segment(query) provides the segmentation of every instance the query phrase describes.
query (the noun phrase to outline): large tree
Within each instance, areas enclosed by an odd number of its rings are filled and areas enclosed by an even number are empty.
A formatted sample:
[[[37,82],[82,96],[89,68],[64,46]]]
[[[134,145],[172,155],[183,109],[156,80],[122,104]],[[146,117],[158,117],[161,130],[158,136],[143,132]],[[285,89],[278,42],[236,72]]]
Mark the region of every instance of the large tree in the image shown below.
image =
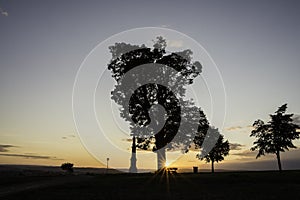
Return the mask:
[[[223,161],[225,156],[227,156],[229,153],[230,148],[228,140],[224,141],[224,136],[219,133],[218,128],[213,127],[209,127],[207,135],[208,136],[207,141],[208,143],[212,143],[206,146],[206,148],[202,148],[201,153],[197,154],[196,157],[201,160],[205,160],[207,163],[211,162],[211,172],[214,173],[214,163],[217,162],[217,163]],[[203,142],[204,136],[200,136],[195,138],[194,142],[196,146],[197,147],[201,147]],[[209,146],[213,146],[212,150],[211,148],[210,150]],[[217,142],[215,142],[216,140],[217,138]]]
[[[120,116],[129,122],[132,136],[137,137],[137,147],[146,150],[152,150],[158,152],[158,162],[164,163],[166,161],[160,158],[165,158],[165,150],[180,148],[183,152],[187,152],[193,139],[196,134],[200,135],[199,130],[204,130],[207,123],[205,115],[200,108],[196,107],[192,101],[185,99],[186,86],[193,83],[193,79],[201,73],[202,67],[199,62],[192,62],[192,51],[187,49],[179,52],[168,52],[165,50],[167,45],[166,40],[161,37],[157,37],[152,48],[148,47],[123,43],[117,43],[109,48],[113,57],[108,65],[108,69],[112,72],[112,77],[117,81],[111,97],[116,103],[120,105]],[[170,87],[160,84],[162,82],[166,82],[167,80],[171,82]],[[166,112],[164,115],[157,105],[162,106]],[[151,124],[150,130],[145,131],[145,128]],[[150,80],[150,82],[145,84],[143,80]],[[181,124],[185,124],[184,128],[180,128]],[[158,168],[163,167],[163,164],[159,164]]]
[[[254,129],[251,133],[250,137],[256,137],[256,141],[253,142],[254,146],[250,149],[253,151],[258,150],[258,155],[257,153],[256,159],[263,155],[271,153],[272,154],[276,154],[278,165],[279,171],[282,171],[280,152],[284,152],[290,148],[296,148],[292,141],[299,138],[299,132],[296,131],[299,129],[299,126],[293,123],[293,119],[292,118],[293,114],[285,114],[287,109],[287,104],[284,104],[278,108],[278,109],[275,113],[270,115],[270,121],[266,123],[259,119],[255,121],[253,125]]]

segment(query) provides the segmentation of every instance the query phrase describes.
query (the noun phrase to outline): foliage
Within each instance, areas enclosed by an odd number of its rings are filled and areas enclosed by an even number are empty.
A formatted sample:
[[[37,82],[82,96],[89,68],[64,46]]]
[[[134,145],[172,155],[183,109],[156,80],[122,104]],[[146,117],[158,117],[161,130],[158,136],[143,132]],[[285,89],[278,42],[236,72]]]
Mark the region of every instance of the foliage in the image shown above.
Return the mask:
[[[293,123],[293,114],[285,114],[287,109],[287,104],[282,104],[275,113],[270,115],[271,120],[266,123],[259,119],[255,121],[253,125],[254,129],[249,136],[257,138],[253,144],[255,145],[250,149],[253,151],[258,150],[257,158],[263,155],[271,153],[276,154],[278,162],[279,169],[281,172],[280,152],[285,152],[285,150],[289,150],[291,148],[296,148],[292,141],[299,138],[299,132],[296,131],[299,129],[299,126]]]
[[[67,171],[71,173],[73,172],[73,168],[74,164],[72,163],[64,163],[61,165],[61,169]]]
[[[208,136],[211,138],[208,138],[208,141],[215,141],[215,138],[213,137],[217,137],[218,138],[216,143],[214,144],[210,144],[215,146],[208,152],[208,149],[202,149],[201,153],[196,155],[197,158],[201,160],[205,160],[207,163],[211,162],[212,164],[212,172],[214,172],[214,162],[219,162],[224,160],[224,157],[228,155],[229,153],[230,148],[228,140],[224,141],[224,136],[220,134],[219,133],[218,128],[210,127],[209,126],[208,134],[209,132]],[[198,138],[200,139],[196,138],[194,140],[196,147],[201,145],[203,141],[203,137]]]
[[[112,55],[112,59],[108,65],[108,69],[112,72],[112,77],[117,81],[111,97],[120,107],[120,116],[130,123],[130,129],[133,135],[137,137],[137,147],[143,149],[150,149],[154,151],[164,147],[168,149],[180,148],[183,152],[187,152],[193,139],[196,134],[200,135],[199,130],[204,130],[208,123],[202,110],[195,106],[192,101],[184,100],[186,90],[185,86],[193,83],[193,79],[197,77],[202,71],[202,65],[198,62],[192,62],[192,51],[188,49],[180,52],[166,53],[167,41],[160,36],[155,39],[152,49],[143,45],[134,45],[123,43],[117,43],[109,48]],[[154,64],[146,67],[151,67],[151,73],[131,74],[131,82],[123,84],[121,79],[131,70],[139,66],[150,64]],[[132,90],[132,85],[141,83],[141,80],[152,78],[151,76],[154,72],[161,75],[155,77],[155,83],[143,84],[137,89]],[[149,132],[145,132],[143,128],[151,123],[158,127],[162,125],[159,132],[155,133],[154,129]],[[167,120],[161,120],[161,112],[155,108],[155,104],[163,106],[166,112]],[[171,89],[157,83],[165,81],[166,79],[176,83]],[[165,65],[175,70],[175,73],[167,72],[164,68],[160,68],[159,65]],[[178,130],[183,121],[189,125],[184,129]],[[204,127],[193,128],[188,124],[198,124]],[[129,105],[123,104],[130,95]],[[148,113],[150,109],[154,109],[152,113]],[[125,109],[128,105],[130,109]]]

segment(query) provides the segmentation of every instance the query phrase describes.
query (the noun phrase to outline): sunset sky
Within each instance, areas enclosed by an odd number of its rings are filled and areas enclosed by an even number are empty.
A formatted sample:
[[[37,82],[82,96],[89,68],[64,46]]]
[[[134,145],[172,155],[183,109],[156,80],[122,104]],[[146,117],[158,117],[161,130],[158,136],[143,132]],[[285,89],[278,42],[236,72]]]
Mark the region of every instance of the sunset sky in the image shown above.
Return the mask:
[[[300,2],[295,0],[269,1],[214,1],[86,1],[82,0],[68,1],[34,1],[0,0],[0,142],[0,164],[18,164],[59,165],[64,162],[71,162],[78,166],[103,167],[106,163],[99,162],[84,146],[76,129],[72,109],[72,93],[76,75],[84,59],[99,43],[116,34],[130,29],[146,27],[158,27],[172,29],[188,35],[204,47],[218,67],[226,90],[226,117],[221,132],[233,145],[229,156],[215,168],[230,169],[266,169],[264,170],[277,169],[275,156],[271,155],[255,160],[256,153],[249,151],[254,139],[249,137],[255,119],[269,120],[268,116],[284,103],[288,103],[288,113],[295,113],[295,122],[300,123],[300,95],[299,91],[300,55]],[[207,169],[209,165],[195,158],[195,150],[174,161],[173,165],[180,168],[196,166]],[[300,150],[296,149],[281,155],[284,169],[300,169]],[[103,152],[103,157],[109,157],[112,161],[120,159],[118,154],[113,152]],[[142,164],[138,157],[138,168],[155,168],[156,164],[146,162]],[[122,142],[129,149],[131,144],[125,138]],[[129,165],[129,157],[124,159],[122,166]],[[105,70],[106,65],[99,65],[100,70]],[[293,142],[300,148],[300,140]],[[203,66],[203,74],[205,77],[205,66]],[[202,105],[205,111],[206,105]]]

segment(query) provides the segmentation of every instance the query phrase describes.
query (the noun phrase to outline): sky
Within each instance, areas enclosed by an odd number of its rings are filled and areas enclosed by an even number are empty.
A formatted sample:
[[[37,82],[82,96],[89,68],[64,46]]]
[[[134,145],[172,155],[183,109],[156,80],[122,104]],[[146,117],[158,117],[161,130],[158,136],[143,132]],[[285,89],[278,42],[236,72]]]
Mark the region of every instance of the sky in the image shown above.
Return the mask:
[[[268,120],[268,114],[275,112],[283,103],[288,103],[288,112],[300,115],[299,73],[300,69],[300,24],[299,1],[288,0],[284,1],[215,1],[139,1],[85,1],[81,0],[69,1],[32,1],[0,0],[0,143],[0,164],[24,164],[59,165],[64,162],[72,162],[77,166],[102,167],[106,164],[98,161],[88,150],[77,132],[72,111],[72,93],[76,75],[84,59],[99,43],[116,34],[131,29],[145,27],[164,27],[186,34],[204,47],[218,67],[226,90],[226,117],[221,132],[233,145],[229,156],[216,167],[227,169],[276,169],[276,162],[273,155],[255,160],[255,153],[249,150],[255,138],[250,138],[251,126],[256,119]],[[183,155],[172,164],[181,167],[199,166],[206,169],[209,165],[195,159],[196,152],[192,151],[187,155]],[[293,150],[283,154],[283,168],[300,168],[299,150]],[[103,151],[104,156],[116,161],[118,155]],[[139,168],[152,168],[151,164],[138,161]],[[296,145],[300,147],[300,141],[295,141]]]

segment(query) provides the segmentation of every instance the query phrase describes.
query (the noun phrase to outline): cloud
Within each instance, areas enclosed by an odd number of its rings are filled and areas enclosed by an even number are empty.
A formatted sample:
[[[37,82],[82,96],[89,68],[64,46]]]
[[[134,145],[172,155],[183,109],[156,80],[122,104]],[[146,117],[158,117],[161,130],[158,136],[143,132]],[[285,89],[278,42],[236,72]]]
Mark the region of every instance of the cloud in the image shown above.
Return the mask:
[[[225,128],[226,131],[237,131],[250,132],[248,131],[253,130],[253,126],[252,125],[249,125],[245,126],[233,126]]]
[[[5,16],[7,17],[8,16],[8,12],[4,10],[0,7],[0,13]]]
[[[237,143],[230,143],[230,150],[240,150],[246,145],[244,145]]]
[[[21,154],[15,153],[0,153],[0,156],[13,157],[25,158],[32,159],[42,159],[59,160],[63,160],[52,156],[39,155],[30,153]],[[7,144],[0,144],[0,152],[9,152],[9,148],[13,148],[18,147],[18,146]]]
[[[183,41],[181,40],[168,40],[167,42],[167,46],[172,47],[178,48],[183,47]]]
[[[257,158],[256,157],[256,156],[258,152],[256,151],[246,150],[244,151],[235,153],[231,153],[231,155],[239,156],[244,158],[248,157],[246,158],[251,157]]]
[[[145,149],[147,150],[138,148],[135,150],[138,152],[153,152],[152,149]],[[131,149],[130,148],[130,150],[131,150]]]
[[[127,138],[129,139],[122,139],[122,141],[128,142],[132,143],[132,138]]]
[[[32,159],[43,159],[58,160],[63,160],[52,156],[37,155],[35,154],[12,154],[4,153],[0,153],[0,156],[15,157],[25,158]]]
[[[241,161],[225,163],[221,163],[222,167],[220,166],[222,168],[228,170],[248,170],[252,171],[273,170],[278,170],[277,160],[274,158],[265,160],[257,159],[259,160],[254,159],[250,161],[245,161],[241,162]],[[300,160],[298,159],[289,159],[287,160],[283,160],[282,165],[283,169],[286,170],[296,170],[300,169]]]
[[[62,139],[68,139],[75,138],[77,136],[70,134],[72,135],[63,136]]]
[[[244,128],[240,126],[233,126],[231,127],[226,128],[227,131],[234,131],[239,130]]]
[[[7,149],[16,147],[18,146],[10,145],[0,144],[0,152],[8,152],[9,150]]]

